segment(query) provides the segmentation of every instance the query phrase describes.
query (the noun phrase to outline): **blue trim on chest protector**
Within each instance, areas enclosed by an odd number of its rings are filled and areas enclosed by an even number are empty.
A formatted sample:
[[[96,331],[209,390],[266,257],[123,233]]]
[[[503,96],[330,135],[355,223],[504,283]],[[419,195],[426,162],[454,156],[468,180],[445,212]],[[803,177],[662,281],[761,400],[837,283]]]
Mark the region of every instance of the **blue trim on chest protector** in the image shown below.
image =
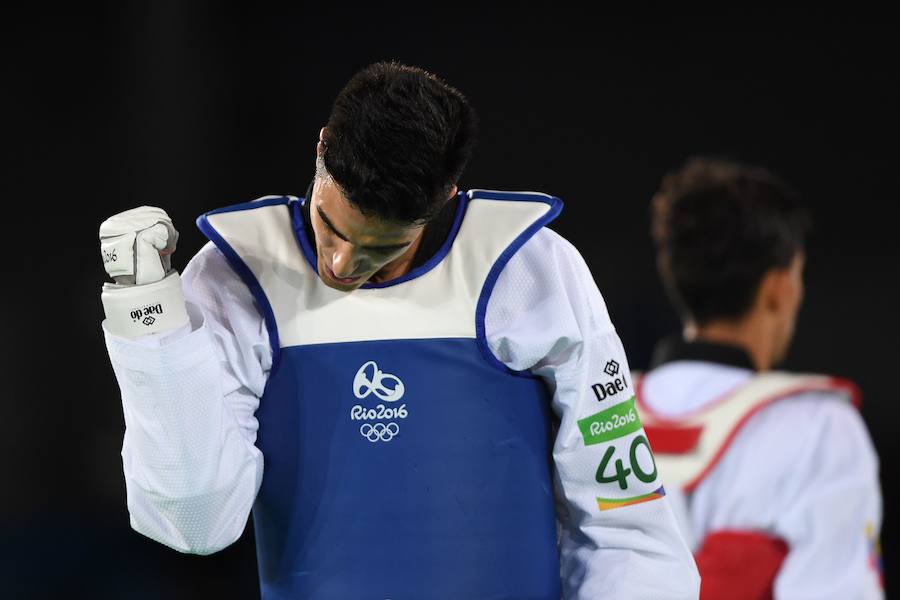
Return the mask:
[[[260,423],[257,443],[265,458],[264,481],[253,510],[263,598],[392,599],[560,598],[560,588],[551,469],[550,399],[541,381],[502,374],[485,362],[474,339],[427,339],[321,344],[283,348],[281,366],[269,381],[257,414]]]

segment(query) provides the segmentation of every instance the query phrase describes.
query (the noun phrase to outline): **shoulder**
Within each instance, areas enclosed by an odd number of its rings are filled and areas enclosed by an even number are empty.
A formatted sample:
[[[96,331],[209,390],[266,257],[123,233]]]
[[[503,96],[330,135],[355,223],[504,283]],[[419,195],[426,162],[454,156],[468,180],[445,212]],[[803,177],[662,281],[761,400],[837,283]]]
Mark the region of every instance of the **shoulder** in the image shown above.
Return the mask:
[[[488,330],[496,332],[500,323],[529,323],[538,331],[555,336],[561,332],[570,332],[572,336],[595,335],[606,333],[614,329],[604,300],[584,259],[571,243],[553,230],[544,227],[535,233],[511,258],[501,271],[491,295],[487,310]]]
[[[536,286],[542,287],[545,293],[556,293],[567,288],[574,293],[585,293],[587,288],[597,288],[587,263],[575,246],[562,236],[549,228],[543,227],[522,245],[505,266],[504,273],[508,276],[523,275]]]
[[[252,200],[219,207],[208,211],[202,214],[197,218],[198,224],[203,229],[202,222],[210,216],[219,215],[224,213],[243,212],[275,206],[289,205],[299,200],[298,196],[288,195],[265,195]]]
[[[784,438],[797,438],[806,443],[820,455],[824,453],[837,456],[847,456],[849,451],[861,458],[876,458],[869,433],[861,414],[842,389],[836,387],[830,390],[800,391],[772,404],[759,413],[757,425],[759,429],[772,429],[782,433]]]
[[[754,376],[740,389],[749,391],[760,399],[754,403],[758,409],[753,411],[744,428],[747,433],[768,437],[774,443],[781,445],[795,443],[826,443],[831,447],[841,444],[838,440],[826,441],[821,438],[836,434],[835,428],[841,428],[852,434],[855,442],[868,437],[864,423],[856,407],[859,397],[858,388],[851,382],[826,375],[807,373],[796,373],[773,371]]]
[[[859,414],[852,405],[836,391],[815,390],[813,391],[798,391],[785,396],[777,401],[769,404],[755,415],[755,421],[760,425],[765,424],[770,428],[789,428],[794,431],[815,432],[831,425],[837,421],[855,419]]]
[[[684,414],[684,424],[702,427],[707,457],[703,463],[711,481],[736,481],[742,488],[750,481],[762,486],[774,477],[807,478],[813,474],[833,470],[834,465],[876,466],[876,457],[865,424],[850,400],[847,383],[827,376],[778,372],[755,375],[716,365],[705,370],[689,369],[683,373],[680,385],[672,370],[685,371],[687,364],[672,363],[657,380],[650,373],[651,396],[666,397],[663,415]],[[640,386],[644,390],[645,380],[641,380]]]
[[[878,459],[864,423],[856,409],[836,393],[820,391],[808,391],[790,395],[768,405],[751,416],[737,432],[721,459],[694,490],[693,509],[696,518],[710,529],[737,528],[759,528],[773,530],[783,536],[787,515],[800,515],[813,503],[821,502],[826,497],[862,490],[863,495],[878,495]]]
[[[206,278],[220,274],[224,271],[232,271],[225,256],[213,242],[208,241],[201,248],[189,261],[185,267],[182,275],[184,279]]]
[[[876,476],[878,459],[867,428],[859,412],[839,389],[796,392],[768,405],[748,419],[735,441],[734,448],[739,454],[769,457],[769,469],[780,463],[786,469],[797,474],[804,473],[817,480],[841,477],[848,469]]]
[[[582,256],[572,243],[555,231],[545,226],[541,228],[530,238],[524,243],[516,255],[522,260],[539,265],[547,262],[547,257],[549,256],[560,262],[584,262]]]
[[[189,261],[182,274],[183,287],[186,299],[224,312],[228,307],[249,306],[253,303],[252,293],[218,247],[213,242],[207,242]]]
[[[773,371],[758,375],[751,380],[750,385],[755,384],[772,399],[760,413],[766,419],[772,420],[771,414],[777,415],[793,422],[802,422],[804,430],[812,431],[832,424],[836,421],[846,421],[851,420],[855,423],[863,424],[858,409],[860,401],[860,392],[857,386],[851,381],[822,374]]]

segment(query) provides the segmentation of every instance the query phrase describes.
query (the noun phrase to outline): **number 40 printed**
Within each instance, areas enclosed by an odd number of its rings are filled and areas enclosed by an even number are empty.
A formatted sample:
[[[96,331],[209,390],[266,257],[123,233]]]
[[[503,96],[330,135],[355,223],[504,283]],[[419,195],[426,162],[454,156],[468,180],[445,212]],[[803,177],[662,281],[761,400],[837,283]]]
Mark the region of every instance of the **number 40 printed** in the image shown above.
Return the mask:
[[[614,473],[610,475],[605,474],[616,451],[616,447],[612,445],[607,448],[596,472],[596,482],[605,483],[617,482],[622,490],[627,489],[627,477],[633,473],[641,482],[648,483],[655,481],[657,474],[657,470],[649,444],[645,436],[639,435],[632,441],[629,452],[629,458],[630,468],[624,467],[622,459],[616,458],[613,464]],[[645,446],[652,464],[652,471],[648,473],[641,466],[637,458],[637,450],[641,445]]]

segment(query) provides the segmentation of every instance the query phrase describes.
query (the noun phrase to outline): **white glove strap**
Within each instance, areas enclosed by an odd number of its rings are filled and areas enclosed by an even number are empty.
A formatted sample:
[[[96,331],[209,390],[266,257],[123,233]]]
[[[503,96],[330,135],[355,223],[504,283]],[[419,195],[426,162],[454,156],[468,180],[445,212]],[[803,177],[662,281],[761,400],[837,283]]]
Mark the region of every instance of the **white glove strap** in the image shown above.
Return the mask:
[[[107,328],[112,334],[131,339],[150,333],[157,333],[177,329],[189,322],[182,289],[180,276],[177,271],[172,271],[168,276],[156,283],[141,285],[120,285],[109,283],[104,283],[101,298],[107,320]]]

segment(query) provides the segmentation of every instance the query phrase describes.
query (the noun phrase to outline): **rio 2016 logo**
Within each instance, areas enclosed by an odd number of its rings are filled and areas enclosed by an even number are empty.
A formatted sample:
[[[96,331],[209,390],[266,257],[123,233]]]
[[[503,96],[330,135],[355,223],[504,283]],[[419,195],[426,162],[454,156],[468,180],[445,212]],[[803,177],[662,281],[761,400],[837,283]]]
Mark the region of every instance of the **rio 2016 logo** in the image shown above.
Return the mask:
[[[376,421],[387,420],[391,422],[363,423],[359,430],[361,435],[372,443],[390,441],[399,434],[399,425],[393,420],[407,418],[408,412],[405,404],[390,406],[380,403],[371,409],[357,403],[351,408],[350,417],[352,421]],[[405,393],[405,386],[399,377],[382,371],[375,361],[368,361],[359,368],[353,380],[353,393],[356,398],[364,399],[373,394],[385,403],[393,403],[399,401]]]
[[[368,361],[361,366],[354,378],[353,387],[354,395],[361,400],[373,393],[382,400],[388,402],[394,402],[402,398],[405,391],[403,382],[396,376],[382,372],[374,361]],[[372,374],[370,378],[369,374],[370,367]],[[385,382],[389,384],[394,384],[385,386]]]
[[[592,435],[597,436],[605,433],[614,431],[627,425],[637,422],[639,418],[632,407],[625,415],[612,414],[610,419],[606,421],[595,421],[590,423],[589,430]]]

